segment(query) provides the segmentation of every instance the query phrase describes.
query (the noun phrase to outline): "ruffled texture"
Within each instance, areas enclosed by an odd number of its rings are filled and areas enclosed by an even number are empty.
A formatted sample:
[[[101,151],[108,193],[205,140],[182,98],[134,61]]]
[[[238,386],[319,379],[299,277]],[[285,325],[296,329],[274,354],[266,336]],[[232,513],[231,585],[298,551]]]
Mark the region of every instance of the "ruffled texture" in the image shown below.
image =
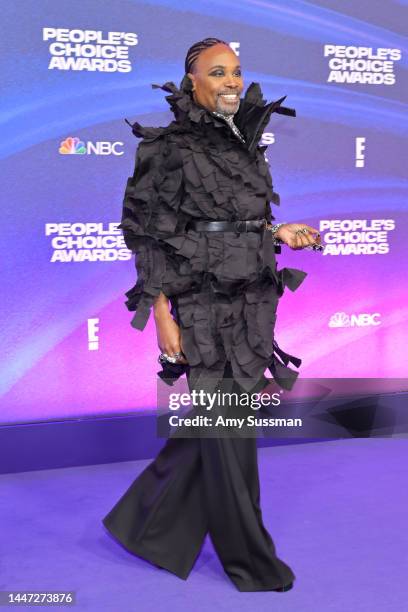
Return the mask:
[[[307,273],[293,268],[277,269],[272,233],[196,232],[185,227],[190,219],[228,220],[265,218],[274,221],[270,204],[279,205],[279,196],[273,189],[272,178],[259,141],[272,112],[295,116],[295,111],[282,106],[283,98],[266,105],[258,84],[252,83],[246,91],[234,120],[246,140],[246,145],[240,142],[225,122],[194,102],[187,92],[169,82],[160,87],[169,94],[166,98],[176,119],[166,127],[144,127],[136,122],[131,126],[135,136],[143,138],[138,147],[134,175],[127,180],[121,226],[127,246],[136,254],[137,283],[126,293],[128,309],[136,312],[131,324],[138,330],[145,328],[155,296],[161,291],[171,299],[173,317],[179,323],[188,364],[164,364],[158,375],[171,385],[182,373],[187,373],[190,383],[209,388],[214,387],[222,376],[227,358],[231,360],[234,377],[247,390],[264,381],[263,373],[267,367],[283,388],[291,388],[298,373],[289,367],[290,362],[298,368],[302,360],[282,351],[273,338],[277,303],[285,288],[296,291]]]
[[[143,330],[149,317],[154,299],[163,289],[164,282],[177,282],[178,291],[190,287],[191,279],[182,278],[177,267],[177,253],[184,246],[184,252],[193,251],[192,241],[185,236],[175,237],[180,226],[188,220],[179,209],[183,190],[183,175],[182,162],[177,146],[161,138],[154,138],[147,138],[138,145],[134,175],[128,178],[123,205],[122,220],[118,228],[122,229],[126,246],[136,254],[135,261],[137,273],[137,283],[126,293],[127,299],[126,304],[129,311],[137,311],[131,323],[136,329]]]

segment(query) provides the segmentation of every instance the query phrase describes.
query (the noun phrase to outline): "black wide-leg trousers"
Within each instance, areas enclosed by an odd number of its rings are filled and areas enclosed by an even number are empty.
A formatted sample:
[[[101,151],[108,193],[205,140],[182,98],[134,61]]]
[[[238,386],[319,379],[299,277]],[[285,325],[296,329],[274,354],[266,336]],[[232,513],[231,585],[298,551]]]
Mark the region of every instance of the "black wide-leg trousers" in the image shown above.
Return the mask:
[[[175,574],[183,579],[187,579],[208,532],[226,574],[240,591],[254,591],[271,590],[289,585],[296,578],[291,568],[277,557],[274,544],[262,521],[256,438],[223,437],[173,438],[168,439],[156,458],[145,468],[102,521],[105,527],[129,551]],[[229,361],[223,376],[231,377]]]

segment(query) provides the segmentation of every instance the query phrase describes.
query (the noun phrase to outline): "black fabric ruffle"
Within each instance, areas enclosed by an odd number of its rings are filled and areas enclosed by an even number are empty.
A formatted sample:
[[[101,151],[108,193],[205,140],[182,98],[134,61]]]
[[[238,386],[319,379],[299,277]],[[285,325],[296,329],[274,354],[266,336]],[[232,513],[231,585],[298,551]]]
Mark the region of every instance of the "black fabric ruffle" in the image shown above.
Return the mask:
[[[246,390],[262,380],[266,367],[281,386],[291,388],[298,374],[289,367],[289,362],[299,368],[301,360],[282,351],[274,339],[277,304],[286,286],[294,292],[303,281],[307,273],[290,267],[278,271],[271,233],[198,232],[185,228],[190,219],[228,220],[265,218],[274,221],[270,204],[280,205],[279,195],[274,191],[271,174],[259,141],[272,112],[295,116],[295,111],[282,106],[283,98],[266,105],[258,84],[252,83],[246,91],[234,120],[246,139],[246,145],[240,142],[225,122],[194,102],[187,93],[169,82],[160,87],[169,94],[166,98],[176,119],[166,127],[144,127],[136,122],[132,124],[132,132],[142,140],[138,145],[134,174],[127,181],[121,225],[126,244],[136,255],[137,282],[127,293],[126,307],[135,313],[131,325],[142,331],[148,320],[154,299],[161,291],[170,298],[174,317],[180,325],[188,365],[164,364],[158,375],[170,384],[185,372],[191,383],[209,388],[221,380],[226,360],[231,360],[234,376]]]

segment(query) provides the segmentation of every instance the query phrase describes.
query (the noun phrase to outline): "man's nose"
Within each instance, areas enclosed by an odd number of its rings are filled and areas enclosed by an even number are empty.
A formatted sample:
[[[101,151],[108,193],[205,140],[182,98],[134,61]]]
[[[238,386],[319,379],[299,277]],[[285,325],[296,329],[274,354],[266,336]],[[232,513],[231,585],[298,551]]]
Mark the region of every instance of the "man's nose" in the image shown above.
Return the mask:
[[[225,78],[224,82],[224,86],[230,89],[234,89],[234,90],[239,88],[239,84],[236,77],[235,77],[231,75],[231,76]]]
[[[236,80],[232,77],[224,81],[224,87],[225,87],[234,91],[238,91],[239,87],[238,82],[237,84]]]

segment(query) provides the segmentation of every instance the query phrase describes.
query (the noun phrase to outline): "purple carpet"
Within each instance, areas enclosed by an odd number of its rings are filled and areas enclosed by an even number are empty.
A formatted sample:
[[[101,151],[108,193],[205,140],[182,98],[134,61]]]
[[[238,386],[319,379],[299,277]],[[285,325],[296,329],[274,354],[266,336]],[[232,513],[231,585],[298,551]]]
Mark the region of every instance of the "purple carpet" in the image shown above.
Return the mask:
[[[408,609],[408,539],[407,520],[408,498],[408,440],[383,438],[346,440],[282,446],[259,449],[261,496],[264,522],[276,545],[278,555],[291,566],[297,577],[294,588],[284,593],[265,592],[239,593],[225,574],[208,537],[194,568],[186,582],[164,570],[160,570],[126,551],[112,539],[101,523],[102,518],[149,461],[140,461],[21,473],[0,476],[1,569],[0,574],[0,590],[76,590],[77,604],[75,610],[124,612],[151,611],[254,610],[309,612],[345,612],[402,611]]]

